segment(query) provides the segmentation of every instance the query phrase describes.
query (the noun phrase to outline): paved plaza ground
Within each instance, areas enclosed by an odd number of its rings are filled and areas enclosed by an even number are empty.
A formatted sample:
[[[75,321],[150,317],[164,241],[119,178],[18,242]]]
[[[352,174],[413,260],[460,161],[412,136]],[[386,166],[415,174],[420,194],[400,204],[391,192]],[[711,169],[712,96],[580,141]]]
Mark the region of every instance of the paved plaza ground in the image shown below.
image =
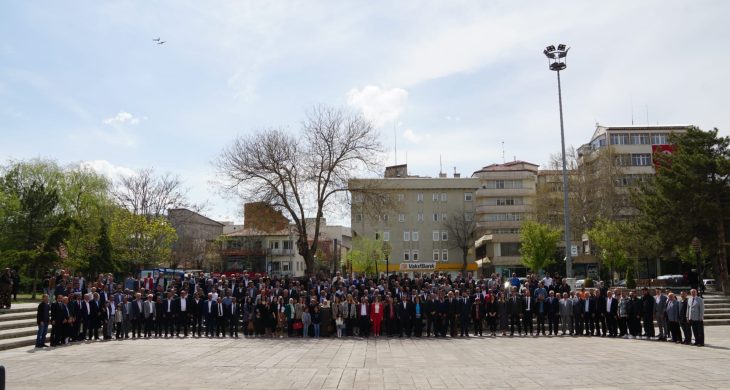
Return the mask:
[[[702,348],[649,341],[599,338],[540,337],[534,338],[375,339],[161,339],[93,342],[42,350],[23,348],[0,352],[0,362],[6,367],[8,389],[211,389],[451,389],[468,388],[491,389],[641,389],[730,388],[730,326],[706,327],[706,346]]]

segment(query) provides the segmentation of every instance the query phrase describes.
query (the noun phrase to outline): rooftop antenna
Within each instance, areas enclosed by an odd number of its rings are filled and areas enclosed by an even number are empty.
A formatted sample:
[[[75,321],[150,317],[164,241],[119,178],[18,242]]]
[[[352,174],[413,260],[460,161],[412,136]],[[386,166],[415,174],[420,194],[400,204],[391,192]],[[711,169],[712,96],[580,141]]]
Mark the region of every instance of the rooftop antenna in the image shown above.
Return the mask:
[[[506,163],[505,158],[504,141],[501,142],[502,146],[502,156],[503,164]]]
[[[440,153],[439,158],[439,163],[440,165],[439,174],[440,176],[443,172],[442,165],[442,157]]]
[[[398,165],[397,160],[397,128],[395,118],[393,123],[394,143],[394,157],[395,165]]]

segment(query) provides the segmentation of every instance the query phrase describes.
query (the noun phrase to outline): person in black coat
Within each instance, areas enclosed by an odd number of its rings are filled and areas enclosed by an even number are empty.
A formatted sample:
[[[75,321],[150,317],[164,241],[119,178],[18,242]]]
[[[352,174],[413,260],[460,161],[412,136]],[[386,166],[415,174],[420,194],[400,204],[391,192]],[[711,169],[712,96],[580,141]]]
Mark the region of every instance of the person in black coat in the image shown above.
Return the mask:
[[[555,290],[551,290],[547,301],[548,311],[548,329],[550,335],[558,335],[558,323],[560,308],[560,299],[555,296]]]
[[[618,314],[619,300],[614,297],[611,291],[608,291],[606,299],[606,308],[604,314],[608,329],[609,336],[614,337],[618,337],[618,331],[617,327],[618,323]],[[609,299],[611,303],[609,308],[608,305]],[[605,330],[604,333],[605,336]]]
[[[524,302],[522,297],[517,294],[517,289],[513,287],[511,297],[509,298],[509,302],[510,330],[510,336],[514,336],[515,325],[517,326],[518,336],[522,334],[522,322],[523,308]]]
[[[464,292],[461,298],[458,302],[459,311],[460,331],[460,337],[469,337],[469,328],[471,313],[471,301],[469,300],[468,293]]]
[[[155,337],[158,338],[162,337],[163,330],[165,323],[165,317],[163,313],[166,308],[166,304],[164,306],[162,297],[158,295],[155,301],[155,309],[156,315],[154,324],[155,330]]]
[[[595,328],[595,322],[596,302],[595,297],[588,292],[587,292],[581,304],[581,310],[585,335],[589,336],[593,335]]]
[[[448,304],[441,293],[438,300],[436,304],[437,308],[437,320],[435,326],[435,336],[446,337],[448,320]]]
[[[205,302],[204,300],[200,298],[200,293],[196,292],[193,298],[188,301],[189,305],[188,312],[189,312],[191,328],[191,335],[194,336],[201,337],[202,329],[203,321],[202,323],[203,315],[203,306]]]
[[[40,348],[46,347],[45,342],[47,332],[50,321],[50,307],[48,301],[48,295],[43,293],[42,301],[37,308],[37,315],[36,317],[38,329],[35,347]]]
[[[648,338],[653,338],[655,334],[654,331],[654,326],[653,322],[654,318],[654,308],[655,302],[654,297],[650,296],[648,288],[644,287],[642,290],[642,299],[641,316],[643,324],[643,328],[644,332],[643,337]]]
[[[101,327],[102,319],[102,306],[101,306],[98,293],[94,293],[93,297],[94,299],[90,303],[90,325],[88,338],[91,339],[92,335],[95,341],[99,339],[99,328]]]
[[[450,291],[447,296],[446,302],[446,320],[444,325],[452,337],[457,337],[457,316],[459,313],[459,308],[458,299],[453,292]]]
[[[606,310],[606,297],[600,288],[599,290],[595,290],[597,294],[595,298],[596,302],[595,325],[595,334],[602,337],[605,337],[607,333]]]
[[[397,316],[400,324],[401,332],[400,338],[401,337],[405,336],[410,338],[411,334],[412,318],[414,309],[412,303],[408,300],[408,296],[403,293],[401,301],[397,304],[396,309]]]
[[[166,339],[168,335],[173,336],[175,331],[175,325],[177,318],[176,312],[179,303],[177,302],[172,293],[168,291],[167,296],[163,301],[162,310],[162,315],[164,330],[164,335]]]
[[[51,305],[51,315],[52,333],[51,346],[54,346],[62,344],[64,335],[63,330],[68,318],[66,309],[63,303],[63,295],[58,295],[55,302]]]
[[[642,301],[637,297],[634,291],[629,292],[630,300],[628,315],[628,321],[629,333],[632,338],[640,337],[641,331],[641,321]]]

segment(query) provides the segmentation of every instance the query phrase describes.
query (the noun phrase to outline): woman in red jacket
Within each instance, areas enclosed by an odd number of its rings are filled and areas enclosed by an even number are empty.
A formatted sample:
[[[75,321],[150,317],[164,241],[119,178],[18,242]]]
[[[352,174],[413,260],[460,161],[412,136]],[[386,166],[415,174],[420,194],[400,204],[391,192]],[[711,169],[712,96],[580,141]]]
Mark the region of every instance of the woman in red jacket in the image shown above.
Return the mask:
[[[379,337],[381,332],[381,323],[383,319],[384,315],[384,306],[380,299],[380,295],[376,295],[375,300],[371,305],[370,311],[371,319],[373,323],[373,333],[375,337]]]

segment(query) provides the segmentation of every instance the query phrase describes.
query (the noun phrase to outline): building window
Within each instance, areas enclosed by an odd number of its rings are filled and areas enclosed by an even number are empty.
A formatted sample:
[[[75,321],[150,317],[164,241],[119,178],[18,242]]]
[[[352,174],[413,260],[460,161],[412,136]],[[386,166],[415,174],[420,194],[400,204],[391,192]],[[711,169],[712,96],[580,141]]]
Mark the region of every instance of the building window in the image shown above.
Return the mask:
[[[417,231],[412,231],[411,236],[412,241],[416,242],[419,241],[419,232]]]
[[[661,145],[668,144],[668,134],[666,133],[656,133],[651,135],[651,143],[657,145]]]
[[[410,255],[409,251],[404,251],[403,254],[403,260],[405,261],[409,261],[410,259]]]
[[[446,213],[442,213],[441,216],[441,221],[444,222],[448,220],[448,215]]]
[[[403,202],[404,200],[404,194],[400,193],[398,194],[397,195],[397,199],[399,202]]]
[[[388,214],[384,214],[383,216],[383,220],[384,222],[388,222],[389,221],[389,217]]]
[[[511,221],[520,221],[524,218],[522,213],[497,213],[495,214],[486,214],[486,222]]]
[[[448,241],[448,231],[441,231],[441,240],[444,241]]]
[[[417,201],[418,203],[422,203],[423,201],[423,197],[424,199],[423,193],[418,193],[417,196]]]
[[[412,257],[412,261],[417,262],[419,259],[418,254],[418,250],[412,250],[411,253]]]
[[[650,143],[650,138],[649,134],[643,133],[634,133],[636,134],[631,134],[631,143],[637,145],[651,144]]]
[[[447,262],[448,260],[448,251],[449,250],[445,249],[443,250],[442,251],[442,259],[440,259],[444,262]]]
[[[497,228],[491,230],[491,234],[520,234],[520,229],[518,228]]]
[[[390,241],[390,232],[388,231],[383,231],[383,241]]]
[[[647,166],[651,165],[651,155],[649,154],[632,154],[631,157],[632,165],[635,166]]]
[[[464,194],[464,200],[465,202],[469,202],[473,201],[473,193],[469,192],[465,193]]]
[[[612,145],[626,145],[630,144],[630,138],[628,133],[617,133],[615,134],[611,134],[610,137],[610,141]]]
[[[631,164],[631,156],[628,154],[617,154],[614,159],[616,167],[617,166],[630,166]]]
[[[433,252],[433,261],[439,261],[439,255],[440,251],[438,249],[434,249]]]
[[[434,202],[438,202],[439,196],[439,194],[437,193],[433,193],[432,196],[432,201]]]
[[[363,215],[361,214],[355,214],[355,222],[362,222],[363,220]]]
[[[380,232],[376,232],[375,234],[375,238],[376,242],[378,240],[380,240]]]
[[[523,188],[522,184],[522,180],[488,180],[485,187],[488,189],[519,189]]]
[[[499,206],[503,206],[522,205],[523,203],[523,198],[519,197],[507,197],[503,198],[496,198],[495,200],[495,204]]]
[[[441,202],[447,202],[447,194],[445,193],[441,193]]]
[[[410,231],[404,231],[403,234],[403,241],[410,241]]]
[[[399,214],[399,222],[404,222],[405,220],[405,215],[403,214]]]
[[[433,221],[436,222],[438,221],[439,214],[437,213],[433,213]]]
[[[520,251],[521,243],[500,243],[501,256],[520,256]]]
[[[286,250],[292,250],[293,248],[293,241],[291,240],[287,240],[283,241],[283,249]]]
[[[285,272],[289,272],[289,264],[288,262],[284,262],[283,264],[282,262],[282,271]]]
[[[464,221],[469,222],[473,221],[473,217],[474,213],[470,212],[466,212],[465,214],[464,212]]]
[[[438,231],[433,231],[433,241],[436,242],[440,240],[440,232]]]
[[[424,216],[423,212],[419,212],[417,215],[417,218],[418,222],[423,222],[424,220]]]

